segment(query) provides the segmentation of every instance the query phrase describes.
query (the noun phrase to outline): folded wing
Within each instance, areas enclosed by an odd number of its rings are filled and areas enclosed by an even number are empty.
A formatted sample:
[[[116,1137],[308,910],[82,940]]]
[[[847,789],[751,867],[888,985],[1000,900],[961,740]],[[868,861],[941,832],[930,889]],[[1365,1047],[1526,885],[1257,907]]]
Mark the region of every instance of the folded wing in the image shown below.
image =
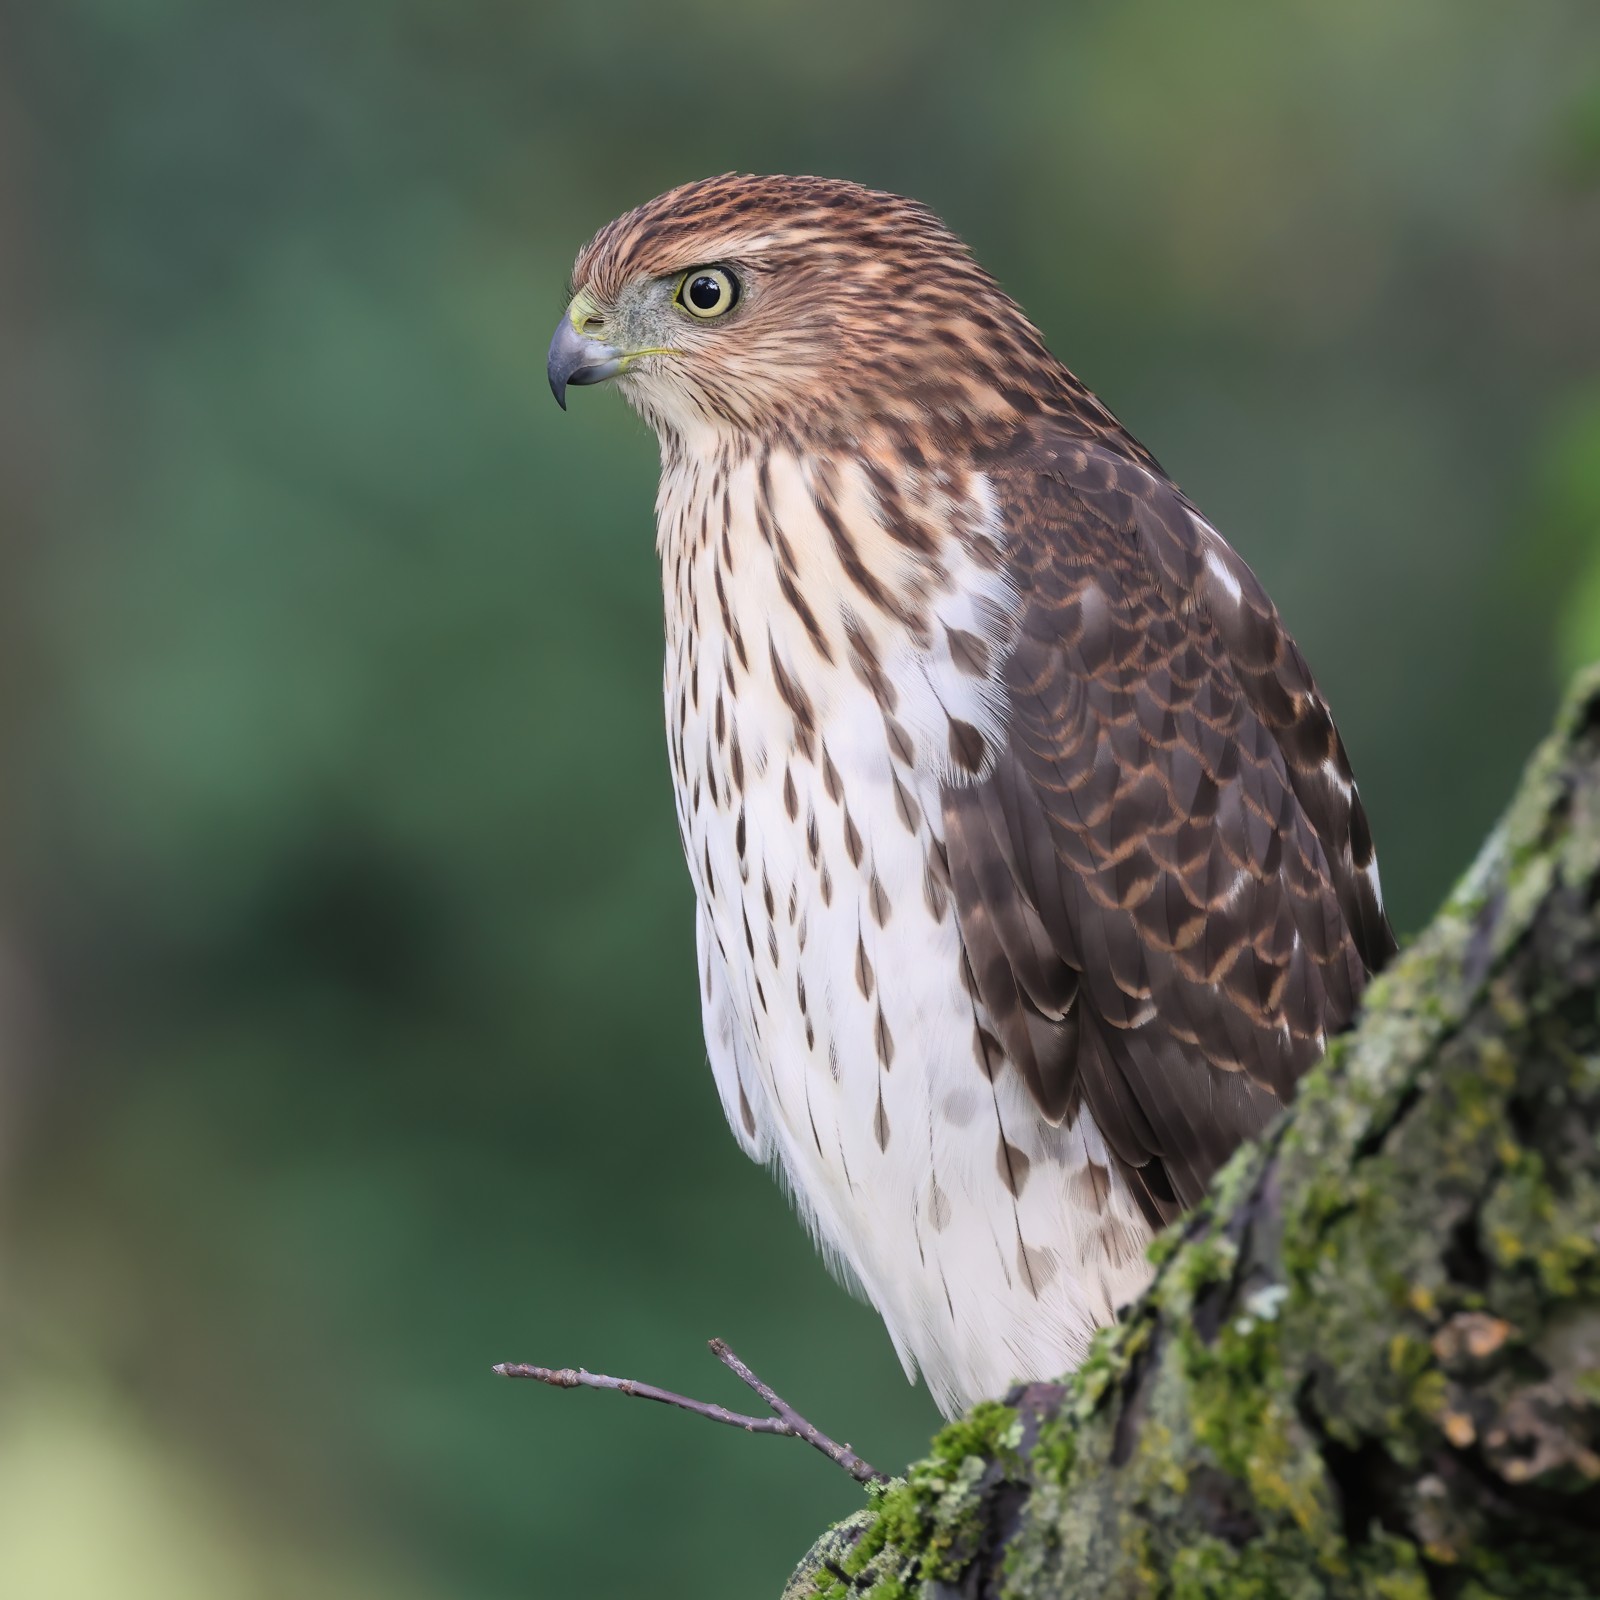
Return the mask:
[[[1302,657],[1254,575],[1148,459],[1111,441],[1045,434],[989,464],[1022,605],[1019,640],[1002,668],[1009,740],[979,783],[951,783],[942,796],[950,873],[975,989],[1004,1051],[1052,1122],[1089,1110],[1152,1222],[1164,1222],[1197,1201],[1214,1170],[1242,1140],[1260,1131],[1353,1013],[1365,981],[1395,948],[1381,904],[1371,838],[1341,741]]]

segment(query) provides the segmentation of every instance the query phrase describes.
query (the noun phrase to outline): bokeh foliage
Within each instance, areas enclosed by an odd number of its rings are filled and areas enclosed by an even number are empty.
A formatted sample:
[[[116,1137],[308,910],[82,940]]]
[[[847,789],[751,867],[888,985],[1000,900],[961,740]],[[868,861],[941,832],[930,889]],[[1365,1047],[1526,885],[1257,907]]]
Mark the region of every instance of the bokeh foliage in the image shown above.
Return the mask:
[[[793,1556],[854,1490],[809,1453],[608,1399],[509,1388],[486,1371],[499,1358],[570,1361],[722,1394],[702,1339],[721,1332],[799,1405],[885,1465],[913,1454],[934,1420],[870,1315],[829,1284],[775,1189],[726,1138],[698,1041],[687,884],[677,856],[661,734],[652,443],[613,395],[584,392],[562,418],[540,371],[573,252],[599,223],[674,181],[725,169],[828,171],[916,194],[938,207],[1265,577],[1332,697],[1363,783],[1398,924],[1417,927],[1487,828],[1571,664],[1600,651],[1600,17],[1588,0],[1349,0],[1336,5],[1110,0],[978,12],[953,0],[653,6],[641,0],[53,0],[0,10],[0,498],[5,530],[4,1070],[0,1070],[0,1593],[29,1600],[371,1595],[470,1600],[562,1593],[775,1594]]]

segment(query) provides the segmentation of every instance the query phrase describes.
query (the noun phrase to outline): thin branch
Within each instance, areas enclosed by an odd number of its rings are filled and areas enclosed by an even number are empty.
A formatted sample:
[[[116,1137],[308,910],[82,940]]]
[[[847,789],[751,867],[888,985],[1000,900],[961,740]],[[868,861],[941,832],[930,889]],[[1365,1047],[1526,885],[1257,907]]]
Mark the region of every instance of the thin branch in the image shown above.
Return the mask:
[[[718,1337],[708,1343],[713,1354],[755,1392],[775,1414],[770,1418],[737,1413],[723,1406],[693,1399],[643,1382],[591,1373],[583,1369],[555,1369],[520,1363],[500,1363],[492,1369],[500,1376],[532,1380],[559,1388],[587,1388],[612,1391],[673,1406],[710,1420],[749,1432],[791,1437],[807,1442],[861,1483],[888,1481],[886,1475],[871,1466],[846,1446],[829,1438],[786,1403]]]
[[[798,1413],[750,1369],[722,1339],[714,1338],[708,1342],[712,1353],[731,1371],[753,1390],[774,1413],[783,1426],[783,1431],[812,1445],[861,1482],[888,1482],[888,1477],[858,1456],[846,1445],[835,1442]]]

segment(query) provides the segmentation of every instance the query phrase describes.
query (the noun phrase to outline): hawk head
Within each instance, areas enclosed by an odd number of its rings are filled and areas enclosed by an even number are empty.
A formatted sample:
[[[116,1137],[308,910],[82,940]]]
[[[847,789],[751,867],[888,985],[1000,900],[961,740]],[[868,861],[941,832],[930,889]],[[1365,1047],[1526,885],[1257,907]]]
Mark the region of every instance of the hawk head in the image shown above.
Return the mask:
[[[920,203],[843,181],[818,178],[724,175],[679,187],[608,224],[579,254],[570,305],[551,343],[547,374],[562,406],[568,386],[617,379],[626,398],[663,439],[708,445],[740,434],[836,442],[886,427],[974,440],[1084,393],[1047,351],[1037,330],[937,217]]]

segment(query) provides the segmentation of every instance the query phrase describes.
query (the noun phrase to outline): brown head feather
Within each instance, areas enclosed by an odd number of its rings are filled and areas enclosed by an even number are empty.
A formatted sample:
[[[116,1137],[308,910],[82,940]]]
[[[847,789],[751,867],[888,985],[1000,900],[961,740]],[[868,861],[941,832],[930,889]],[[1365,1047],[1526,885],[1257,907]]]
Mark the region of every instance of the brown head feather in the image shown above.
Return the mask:
[[[665,433],[696,422],[825,444],[883,431],[928,456],[995,444],[1041,413],[1119,439],[1144,459],[1110,414],[1047,349],[1038,330],[952,231],[921,203],[840,180],[727,174],[676,188],[607,224],[578,255],[572,288],[599,311],[602,328],[630,290],[644,282],[670,283],[695,266],[726,265],[740,274],[742,302],[724,320],[698,327],[681,315],[672,334],[678,353],[639,361],[622,380],[628,399]]]

